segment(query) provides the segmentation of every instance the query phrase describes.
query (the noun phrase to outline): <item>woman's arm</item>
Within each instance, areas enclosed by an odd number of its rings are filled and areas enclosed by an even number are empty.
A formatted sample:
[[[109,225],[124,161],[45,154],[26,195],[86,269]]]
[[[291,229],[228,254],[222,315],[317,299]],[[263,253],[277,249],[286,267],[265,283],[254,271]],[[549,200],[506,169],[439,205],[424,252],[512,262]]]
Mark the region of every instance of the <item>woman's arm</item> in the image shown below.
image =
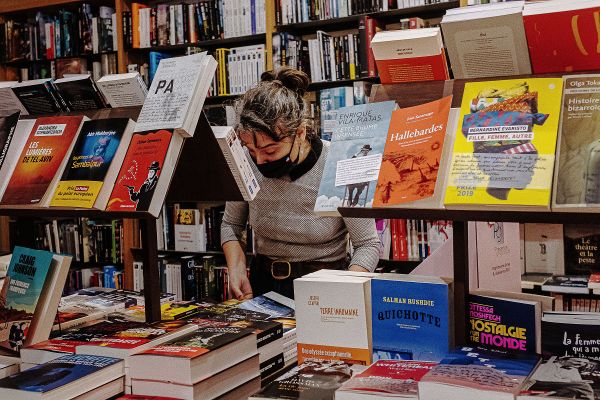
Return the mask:
[[[354,248],[354,252],[349,269],[354,271],[373,272],[377,266],[379,259],[379,249],[380,243],[375,224],[375,220],[362,218],[343,218]]]
[[[221,243],[227,263],[229,279],[229,289],[232,296],[237,299],[252,298],[252,290],[246,272],[246,258],[245,253],[240,243],[248,218],[248,203],[244,202],[227,202],[223,219],[221,226]]]

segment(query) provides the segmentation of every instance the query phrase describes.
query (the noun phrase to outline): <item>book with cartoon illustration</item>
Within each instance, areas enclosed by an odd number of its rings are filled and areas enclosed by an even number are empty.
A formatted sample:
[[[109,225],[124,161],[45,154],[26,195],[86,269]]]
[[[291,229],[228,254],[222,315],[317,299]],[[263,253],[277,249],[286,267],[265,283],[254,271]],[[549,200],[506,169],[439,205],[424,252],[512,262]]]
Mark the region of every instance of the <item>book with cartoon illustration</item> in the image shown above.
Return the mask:
[[[525,210],[538,209],[549,209],[562,90],[562,78],[532,78],[525,80],[509,80],[466,83],[462,101],[460,118],[454,144],[454,148],[445,197],[445,205],[449,208],[480,208],[484,206],[500,206],[504,208]]]

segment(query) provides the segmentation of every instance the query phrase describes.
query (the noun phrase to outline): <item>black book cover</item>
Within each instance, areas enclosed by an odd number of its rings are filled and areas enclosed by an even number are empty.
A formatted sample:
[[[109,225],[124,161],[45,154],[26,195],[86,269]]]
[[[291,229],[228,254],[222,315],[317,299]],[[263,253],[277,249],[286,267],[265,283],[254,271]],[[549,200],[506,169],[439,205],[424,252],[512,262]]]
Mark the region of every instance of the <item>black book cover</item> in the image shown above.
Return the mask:
[[[0,113],[0,168],[2,167],[7,153],[13,137],[19,118],[20,114],[20,110],[2,110]]]
[[[300,399],[323,400],[330,400],[334,398],[335,391],[346,381],[352,377],[352,371],[350,365],[344,363],[339,361],[330,361],[316,362],[306,362],[286,373],[272,382],[251,398],[256,399]]]
[[[190,43],[190,32],[189,9],[188,9],[191,5],[183,3],[182,7],[183,11],[183,27],[184,43],[186,44]]]
[[[257,342],[259,348],[268,344],[278,339],[283,337],[283,325],[279,322],[273,321],[269,321],[269,315],[263,313],[237,308],[233,308],[220,314],[210,317],[211,320],[228,322],[233,325],[245,327],[254,329],[254,330],[257,335]]]
[[[53,89],[50,82],[46,81],[31,85],[23,86],[17,86],[12,88],[13,91],[19,99],[29,114],[34,115],[54,114],[63,111],[61,106],[53,94]]]
[[[91,77],[88,76],[87,78],[83,79],[61,82],[55,83],[62,97],[69,108],[73,111],[104,108],[105,106],[104,102]]]
[[[585,319],[578,319],[575,313],[572,320],[573,323],[563,322],[553,322],[542,320],[542,354],[547,357],[553,355],[575,357],[600,361],[600,326]],[[561,315],[568,315],[566,312]]]
[[[285,365],[285,361],[283,353],[282,353],[262,362],[259,367],[260,369],[260,374],[262,380],[277,371],[281,370]]]

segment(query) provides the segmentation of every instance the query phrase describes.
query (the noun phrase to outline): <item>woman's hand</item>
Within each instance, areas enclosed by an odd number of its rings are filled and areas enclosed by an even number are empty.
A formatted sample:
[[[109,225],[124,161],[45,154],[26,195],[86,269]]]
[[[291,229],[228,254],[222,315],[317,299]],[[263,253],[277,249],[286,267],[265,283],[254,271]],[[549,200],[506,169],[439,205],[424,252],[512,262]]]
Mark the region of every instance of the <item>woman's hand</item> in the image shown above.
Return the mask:
[[[252,289],[248,278],[245,269],[237,268],[229,268],[228,276],[229,286],[229,292],[232,297],[236,299],[241,300],[249,299],[253,297]]]

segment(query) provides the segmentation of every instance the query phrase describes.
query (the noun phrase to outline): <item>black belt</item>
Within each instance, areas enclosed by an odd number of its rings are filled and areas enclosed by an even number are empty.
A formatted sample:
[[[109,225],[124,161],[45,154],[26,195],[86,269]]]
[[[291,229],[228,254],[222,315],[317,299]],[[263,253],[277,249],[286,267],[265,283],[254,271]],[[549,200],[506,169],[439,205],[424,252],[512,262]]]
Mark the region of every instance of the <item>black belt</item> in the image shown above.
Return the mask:
[[[323,269],[347,269],[349,264],[349,258],[344,258],[340,260],[328,262],[318,261],[311,261],[293,262],[279,259],[275,259],[259,254],[255,256],[255,260],[257,267],[270,271],[272,277],[277,280],[282,280],[290,278],[290,277],[295,278]]]

